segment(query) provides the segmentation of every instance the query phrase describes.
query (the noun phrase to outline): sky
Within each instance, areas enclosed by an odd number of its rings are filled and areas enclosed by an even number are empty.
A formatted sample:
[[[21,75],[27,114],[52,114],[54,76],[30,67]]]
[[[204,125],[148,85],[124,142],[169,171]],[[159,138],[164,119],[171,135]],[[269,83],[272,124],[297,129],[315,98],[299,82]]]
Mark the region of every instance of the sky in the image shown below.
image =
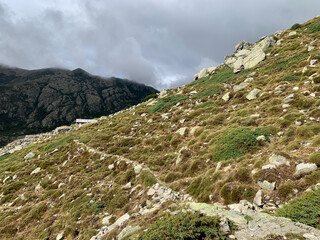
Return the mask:
[[[193,80],[193,75],[199,72],[204,67],[218,66],[223,62],[224,56],[232,54],[237,43],[243,40],[250,42],[255,42],[265,35],[270,35],[279,30],[284,30],[291,27],[295,23],[302,23],[320,14],[320,0],[314,0],[218,0],[36,0],[0,0],[0,64],[27,69],[35,69],[53,67],[72,69],[81,68],[92,74],[107,77],[113,76],[121,78],[125,78],[161,89],[180,86]]]

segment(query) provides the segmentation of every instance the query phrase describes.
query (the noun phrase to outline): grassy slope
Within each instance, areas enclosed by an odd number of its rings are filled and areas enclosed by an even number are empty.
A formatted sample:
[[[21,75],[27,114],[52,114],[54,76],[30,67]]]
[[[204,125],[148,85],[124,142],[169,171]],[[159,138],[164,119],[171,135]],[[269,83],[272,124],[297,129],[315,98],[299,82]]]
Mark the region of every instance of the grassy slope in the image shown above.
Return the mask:
[[[126,212],[136,212],[135,206],[144,206],[148,195],[138,193],[143,189],[147,190],[150,185],[155,182],[155,178],[177,191],[190,194],[199,201],[212,202],[219,201],[227,203],[236,202],[242,199],[252,200],[259,186],[255,183],[259,180],[275,181],[278,187],[275,191],[268,193],[274,201],[285,201],[298,195],[309,187],[320,181],[320,170],[297,179],[293,175],[296,163],[309,161],[309,155],[315,152],[320,146],[320,124],[309,117],[320,118],[319,82],[305,84],[309,76],[316,72],[320,75],[319,65],[302,74],[302,68],[308,64],[308,59],[319,58],[319,33],[304,33],[304,28],[316,20],[312,20],[296,30],[298,34],[293,37],[288,37],[289,30],[282,33],[283,43],[271,49],[266,60],[254,68],[234,75],[231,69],[223,68],[213,77],[201,79],[179,88],[170,90],[168,98],[157,100],[159,105],[147,106],[150,101],[100,121],[96,124],[85,126],[69,135],[60,135],[46,142],[37,144],[8,156],[0,157],[0,179],[4,180],[8,176],[16,176],[16,180],[0,181],[0,239],[41,239],[52,238],[62,231],[68,240],[77,235],[82,239],[89,239],[101,225],[102,213],[107,212],[114,215],[113,220]],[[120,155],[138,163],[142,163],[153,171],[138,176],[134,173],[132,164],[128,164],[110,155],[102,157],[85,149],[82,145],[76,144],[73,139],[86,144],[107,154]],[[272,170],[261,170],[261,166],[268,164],[268,159],[274,152],[288,157],[291,166],[282,166]],[[273,133],[273,140],[258,144],[253,138],[258,126],[265,133]],[[246,88],[237,92],[232,92],[232,86],[243,82],[251,72],[256,72],[254,79]],[[256,100],[249,101],[244,97],[254,88],[260,88],[263,94]],[[290,105],[287,112],[282,111],[283,99],[291,93],[295,93],[295,99]],[[187,127],[189,131],[195,126],[199,127],[194,133],[181,137],[176,131],[182,127]],[[135,186],[142,184],[133,194],[122,188],[129,181]],[[186,145],[189,150],[181,151],[182,162],[177,165],[175,163],[179,150]],[[22,158],[31,150],[37,156],[27,162]],[[215,149],[222,143],[227,152],[217,156]],[[229,90],[231,99],[225,103],[221,98]],[[279,85],[285,86],[279,96],[274,93]],[[36,167],[42,167],[39,174],[29,175]],[[308,53],[307,46],[313,41],[314,50]],[[222,164],[220,171],[215,169],[220,159]],[[107,167],[116,161],[115,169],[111,170]],[[307,121],[300,126],[296,126],[295,121]],[[144,221],[142,217],[136,220],[140,225]],[[305,92],[316,93],[316,97],[311,96]],[[300,89],[295,92],[291,89],[296,86]],[[276,134],[281,131],[285,134],[280,137]],[[260,114],[260,117],[252,117],[253,114]],[[169,108],[163,110],[163,103]],[[39,183],[41,188],[35,189]],[[250,172],[256,170],[255,175]],[[300,143],[312,143],[308,145]]]

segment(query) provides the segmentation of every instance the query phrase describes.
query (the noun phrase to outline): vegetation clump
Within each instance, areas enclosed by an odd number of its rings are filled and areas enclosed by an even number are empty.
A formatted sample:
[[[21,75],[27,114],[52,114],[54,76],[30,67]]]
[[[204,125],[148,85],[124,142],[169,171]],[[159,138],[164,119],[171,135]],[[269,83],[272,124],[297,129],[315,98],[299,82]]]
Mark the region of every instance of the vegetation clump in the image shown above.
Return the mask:
[[[180,102],[187,99],[189,97],[184,96],[179,94],[179,95],[168,96],[168,97],[163,98],[159,99],[157,103],[149,109],[150,114],[151,113],[160,112],[171,107]]]
[[[320,20],[318,20],[309,25],[306,31],[306,32],[311,33],[320,33]]]
[[[194,239],[219,239],[221,240],[228,239],[228,235],[220,230],[220,221],[219,217],[213,217],[205,216],[201,214],[196,212],[197,213],[180,213],[174,216],[164,216],[163,218],[148,226],[147,227],[148,230],[138,239],[143,240],[157,240],[168,239],[166,240],[175,239],[191,240]]]
[[[298,23],[295,24],[289,29],[294,30],[298,29],[302,27],[302,25]]]
[[[283,208],[279,209],[277,215],[283,217],[289,218],[293,221],[302,223],[310,226],[315,227],[320,229],[320,190],[316,190],[318,191],[307,192],[300,196],[292,200],[286,205]]]
[[[271,131],[265,129],[259,128],[254,129],[245,127],[247,128],[241,128],[229,130],[223,133],[221,137],[214,141],[213,158],[216,161],[232,159],[238,158],[242,156],[249,151],[250,147],[258,146],[259,145],[257,137],[262,135],[265,136],[266,140],[269,141],[269,137],[273,134]]]
[[[145,102],[149,100],[149,99],[158,98],[158,94],[149,94],[151,95],[147,95],[143,100],[143,102]]]

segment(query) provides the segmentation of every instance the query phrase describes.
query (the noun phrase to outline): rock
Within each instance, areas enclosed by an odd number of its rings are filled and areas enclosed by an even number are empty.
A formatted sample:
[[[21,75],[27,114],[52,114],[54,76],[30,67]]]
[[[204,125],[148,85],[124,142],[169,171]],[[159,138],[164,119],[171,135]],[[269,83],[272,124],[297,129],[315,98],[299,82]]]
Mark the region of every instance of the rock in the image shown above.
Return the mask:
[[[313,46],[308,46],[308,52],[309,52],[315,49],[315,47]]]
[[[168,95],[168,91],[169,90],[165,89],[163,90],[159,93],[158,98],[163,98],[167,96]]]
[[[263,135],[259,136],[255,139],[258,141],[266,141],[266,137]]]
[[[270,164],[262,166],[262,170],[269,169],[277,168],[276,167],[276,166],[272,164]]]
[[[142,165],[136,165],[135,167],[134,165],[134,170],[135,174],[139,174],[142,170],[143,169]]]
[[[39,167],[35,169],[31,172],[30,176],[31,175],[33,175],[39,173],[41,170],[41,168]]]
[[[175,132],[181,135],[182,136],[187,136],[188,130],[188,128],[187,127],[183,127],[179,129]]]
[[[259,207],[263,206],[262,200],[263,198],[263,193],[260,189],[256,194],[254,198],[253,203],[255,204]]]
[[[246,97],[248,100],[252,100],[256,99],[259,92],[261,92],[261,90],[260,89],[256,89],[256,88],[252,90]]]
[[[115,166],[113,165],[115,164],[110,164],[109,166],[108,164],[108,169],[111,170],[113,170]]]
[[[297,32],[295,31],[291,31],[288,36],[292,36],[297,34]]]
[[[292,90],[294,91],[298,91],[299,89],[300,88],[296,86],[295,88],[294,86]]]
[[[243,205],[239,204],[229,204],[228,206],[230,210],[238,212],[242,212],[243,208]]]
[[[108,231],[110,231],[117,227],[119,227],[123,226],[123,225],[126,221],[130,219],[130,215],[127,213],[123,215],[118,219],[111,225],[108,227]]]
[[[129,182],[123,187],[123,189],[127,190],[131,188],[132,184],[133,183]]]
[[[304,174],[309,173],[313,171],[317,170],[317,165],[313,163],[301,163],[296,166],[296,171],[294,175],[298,176]]]
[[[27,160],[33,159],[32,158],[36,155],[32,152],[30,152],[26,155],[25,155],[24,159]]]
[[[293,94],[291,94],[285,98],[284,101],[285,102],[289,102],[293,100],[295,95]]]
[[[275,182],[273,182],[271,183],[265,180],[263,182],[259,181],[256,183],[263,189],[267,189],[265,190],[271,191],[275,189]]]
[[[283,103],[282,108],[286,108],[290,107],[290,104],[284,104]]]
[[[10,176],[8,176],[1,182],[5,183],[11,179],[13,178]]]
[[[318,64],[318,60],[316,59],[311,59],[310,62],[311,67],[312,66],[316,64],[317,62]]]
[[[243,83],[238,84],[240,85],[235,85],[233,88],[234,91],[236,92],[241,90],[242,89],[243,89],[248,86],[248,83],[243,82]]]
[[[284,135],[284,133],[285,132],[281,131],[276,134],[280,137]]]
[[[271,154],[273,155],[269,157],[269,160],[270,164],[276,165],[277,166],[285,164],[287,164],[287,160],[284,156],[273,154]]]
[[[153,196],[155,194],[156,190],[154,188],[150,188],[147,193],[148,196]]]
[[[251,82],[255,79],[251,78],[247,78],[247,80],[246,78],[244,82],[247,83]]]
[[[139,226],[128,226],[126,227],[121,231],[117,237],[118,240],[121,240],[127,237],[128,236],[129,236],[135,232],[141,229],[141,227]]]
[[[186,151],[190,151],[190,149],[186,146],[182,147],[178,152],[178,156],[176,160],[176,165],[178,165],[183,159],[183,152]]]
[[[221,231],[222,231],[226,233],[230,232],[230,230],[231,230],[227,219],[223,218],[225,219],[222,219],[221,223],[220,221],[220,225]]]
[[[190,135],[193,136],[194,136],[195,132],[202,127],[198,126],[194,126],[196,127],[192,127],[190,130]]]
[[[217,69],[217,67],[209,67],[211,68],[206,68],[202,69],[199,73],[194,75],[194,80],[200,79],[204,77],[206,77],[210,75],[214,74]]]
[[[227,93],[223,95],[222,99],[226,102],[230,99],[230,92],[227,92]]]
[[[61,232],[57,235],[56,240],[62,240],[63,238],[63,236],[64,232]]]
[[[43,190],[42,185],[41,187],[40,183],[35,187],[35,191],[38,192]]]
[[[105,217],[102,219],[102,224],[105,225],[109,225],[110,224],[110,220],[112,217],[112,215],[109,215]]]
[[[54,134],[58,134],[63,133],[70,132],[72,131],[72,127],[68,126],[59,126],[61,127],[57,127],[54,131]]]
[[[242,41],[238,43],[235,47],[235,52],[241,51],[242,50],[246,50],[250,49],[250,47],[249,43],[245,41]]]

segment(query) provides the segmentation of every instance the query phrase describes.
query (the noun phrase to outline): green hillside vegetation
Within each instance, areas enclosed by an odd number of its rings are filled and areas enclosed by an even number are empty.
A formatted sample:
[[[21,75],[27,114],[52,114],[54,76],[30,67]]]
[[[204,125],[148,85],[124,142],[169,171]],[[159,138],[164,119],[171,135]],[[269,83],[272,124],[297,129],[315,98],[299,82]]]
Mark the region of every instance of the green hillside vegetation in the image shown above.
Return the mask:
[[[100,119],[97,123],[86,125],[70,133],[59,134],[52,138],[29,146],[19,151],[0,157],[0,239],[55,239],[58,234],[63,232],[64,239],[89,239],[97,234],[103,225],[101,220],[110,214],[110,225],[126,213],[134,215],[124,226],[140,226],[139,235],[132,235],[134,239],[226,239],[228,234],[219,230],[217,218],[203,216],[198,213],[184,213],[169,217],[167,210],[175,204],[173,200],[166,201],[148,215],[142,215],[140,209],[153,209],[154,199],[147,193],[155,183],[183,194],[189,194],[193,201],[226,204],[236,203],[245,199],[252,202],[260,186],[258,182],[268,181],[275,184],[274,190],[262,189],[272,202],[282,205],[289,201],[277,214],[319,229],[319,191],[304,192],[320,182],[320,168],[303,174],[295,174],[297,165],[301,163],[313,163],[320,167],[319,153],[320,147],[320,80],[320,64],[309,67],[311,59],[320,59],[319,17],[293,28],[297,33],[295,37],[289,37],[290,30],[284,31],[279,38],[283,41],[268,51],[266,60],[254,67],[236,74],[223,64],[215,74],[192,82],[184,86],[167,91],[167,95],[157,98],[153,96],[137,106]],[[270,163],[269,159],[273,154],[285,157],[288,163],[271,168],[262,168]],[[256,98],[250,101],[245,97],[254,88],[262,90]],[[234,92],[232,88],[249,78],[253,78],[246,87]],[[101,239],[111,239],[121,232],[121,228],[116,228]],[[31,151],[36,155],[27,161],[24,157]],[[226,101],[221,98],[228,92],[230,99]],[[293,100],[284,100],[293,93]],[[313,50],[307,50],[312,44]],[[40,167],[37,173],[32,172]]]

